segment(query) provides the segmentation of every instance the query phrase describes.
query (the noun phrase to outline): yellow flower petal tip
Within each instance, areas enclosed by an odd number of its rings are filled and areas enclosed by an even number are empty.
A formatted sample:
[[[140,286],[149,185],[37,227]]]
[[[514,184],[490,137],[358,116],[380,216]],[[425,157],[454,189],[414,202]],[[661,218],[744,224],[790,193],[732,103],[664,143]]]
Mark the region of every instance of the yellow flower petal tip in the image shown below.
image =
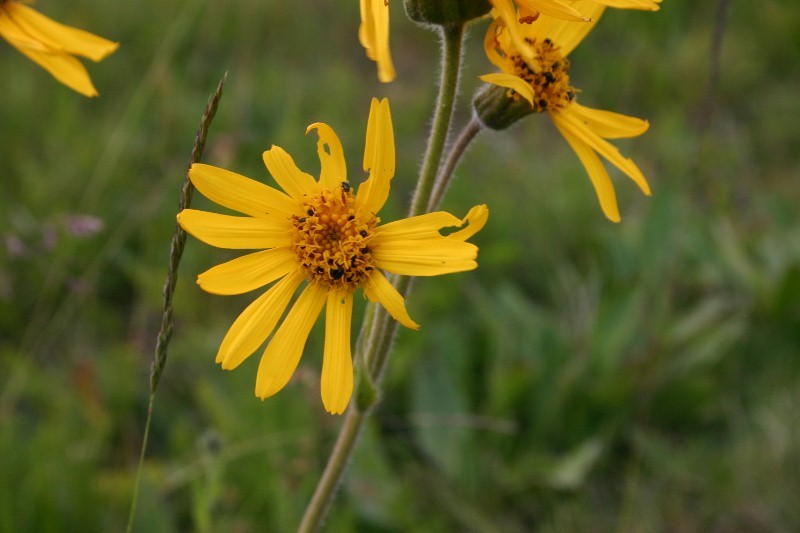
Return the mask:
[[[488,59],[502,71],[481,76],[482,80],[507,89],[504,96],[501,92],[495,96],[514,102],[516,109],[530,104],[528,111],[519,113],[519,118],[534,113],[546,113],[577,155],[590,177],[605,217],[617,223],[620,219],[613,184],[600,158],[604,158],[635,182],[645,195],[650,195],[650,189],[645,177],[633,160],[624,157],[608,139],[636,137],[647,131],[650,124],[645,120],[583,106],[576,101],[580,91],[571,85],[569,73],[571,65],[567,56],[587,35],[608,6],[638,9],[654,5],[654,0],[586,0],[571,2],[570,7],[555,0],[516,0],[516,8],[513,0],[493,0],[495,19],[488,28],[484,43]],[[519,19],[532,9],[547,15],[530,24],[520,24]],[[576,24],[570,20],[573,8],[594,20],[586,24]],[[484,109],[491,111],[493,107],[476,105],[478,114]]]
[[[85,31],[58,23],[19,1],[13,0],[1,0],[0,5],[0,36],[23,54],[50,73],[57,81],[87,97],[99,96],[84,66],[74,56],[82,56],[96,62],[102,60],[117,49],[119,44],[100,37]]]
[[[388,100],[372,100],[364,159],[369,165],[370,176],[357,187],[349,183],[340,140],[331,127],[318,121],[307,128],[317,132],[321,171],[318,180],[298,168],[288,153],[274,145],[262,154],[267,170],[285,192],[230,171],[208,165],[196,164],[190,169],[190,177],[199,191],[213,201],[246,216],[235,216],[185,209],[176,218],[183,229],[200,240],[215,247],[251,250],[248,254],[216,266],[197,276],[201,289],[216,294],[239,294],[263,287],[269,287],[240,314],[223,339],[215,360],[226,370],[235,369],[268,340],[257,369],[255,395],[263,400],[279,392],[291,379],[300,360],[313,325],[325,309],[325,343],[321,381],[322,404],[329,413],[340,414],[346,410],[353,392],[353,374],[350,337],[353,293],[361,287],[366,297],[381,304],[394,319],[413,330],[420,326],[410,318],[403,297],[383,274],[432,276],[475,269],[478,248],[466,240],[482,228],[488,216],[487,206],[476,206],[462,219],[442,211],[382,224],[377,214],[388,196],[395,163],[395,148]],[[446,236],[440,230],[459,226],[459,230]]]

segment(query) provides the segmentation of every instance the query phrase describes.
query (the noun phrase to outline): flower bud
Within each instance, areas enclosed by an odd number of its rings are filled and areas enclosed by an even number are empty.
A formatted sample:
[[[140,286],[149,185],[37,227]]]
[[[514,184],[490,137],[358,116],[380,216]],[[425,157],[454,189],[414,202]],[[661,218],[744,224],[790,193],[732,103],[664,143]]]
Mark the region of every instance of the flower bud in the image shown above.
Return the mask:
[[[408,17],[413,21],[424,24],[432,24],[441,26],[462,24],[485,15],[493,8],[488,0],[405,0],[405,7]]]
[[[534,112],[529,102],[521,98],[513,98],[509,96],[509,89],[488,83],[473,99],[473,107],[478,118],[485,127],[496,130],[504,130],[520,119]]]

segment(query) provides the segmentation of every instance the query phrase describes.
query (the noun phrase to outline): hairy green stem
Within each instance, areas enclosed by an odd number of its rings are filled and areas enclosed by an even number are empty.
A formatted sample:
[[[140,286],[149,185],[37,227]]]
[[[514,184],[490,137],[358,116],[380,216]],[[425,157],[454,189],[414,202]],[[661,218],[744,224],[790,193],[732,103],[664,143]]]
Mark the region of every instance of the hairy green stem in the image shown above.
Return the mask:
[[[443,166],[441,171],[437,177],[427,206],[429,212],[437,210],[441,205],[454,172],[466,150],[483,128],[482,124],[478,118],[474,116],[471,120],[462,130],[449,153],[448,157]]]
[[[138,465],[137,468],[126,531],[130,533],[133,527],[138,500],[138,494],[143,466],[150,430],[156,392],[167,358],[167,350],[173,330],[173,297],[177,281],[179,264],[184,250],[187,234],[177,223],[171,241],[168,271],[163,290],[163,310],[161,326],[157,339],[150,377],[150,391],[147,415]],[[215,92],[210,98],[206,107],[196,136],[189,166],[200,161],[204,150],[208,131],[217,110],[227,76],[227,72],[219,83]],[[187,172],[179,201],[179,212],[190,206],[194,189]]]
[[[409,216],[415,216],[425,212],[436,175],[437,175],[450,127],[450,123],[455,102],[460,71],[464,25],[455,25],[443,27],[443,49],[441,83],[431,131],[428,140],[426,152],[417,185],[409,212]]]
[[[360,337],[366,340],[364,353],[357,353],[356,364],[367,366],[361,370],[368,373],[368,378],[378,394],[369,395],[370,402],[355,402],[347,412],[332,452],[299,527],[298,532],[310,533],[318,530],[334,498],[355,447],[356,442],[370,411],[380,394],[380,384],[391,349],[398,325],[381,306],[376,306],[373,317],[364,321]],[[418,181],[409,211],[409,217],[423,214],[429,204],[435,178],[441,163],[442,154],[447,140],[456,95],[461,64],[461,54],[464,31],[463,24],[443,27],[442,70],[439,92],[434,113],[433,123]],[[405,297],[411,285],[411,279],[407,277],[393,279],[394,287]]]

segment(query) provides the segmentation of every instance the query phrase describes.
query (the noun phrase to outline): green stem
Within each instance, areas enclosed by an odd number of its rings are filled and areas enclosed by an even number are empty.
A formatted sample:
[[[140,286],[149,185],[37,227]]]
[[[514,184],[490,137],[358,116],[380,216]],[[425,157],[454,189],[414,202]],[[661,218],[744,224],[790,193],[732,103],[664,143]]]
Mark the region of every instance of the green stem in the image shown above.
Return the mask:
[[[441,163],[442,154],[447,140],[458,85],[464,29],[463,24],[443,27],[442,74],[433,122],[421,171],[409,211],[409,216],[422,215],[429,204],[435,178]],[[355,448],[355,444],[372,407],[373,403],[366,405],[352,405],[346,414],[336,442],[321,478],[307,507],[298,531],[304,533],[310,533],[318,530],[342,480],[343,475]],[[366,339],[365,353],[356,355],[356,364],[367,364],[365,369],[378,393],[372,396],[374,402],[380,396],[380,384],[397,329],[397,324],[382,307],[376,306],[374,316],[363,324],[360,338]],[[411,278],[403,277],[394,279],[394,286],[405,297],[411,285]]]
[[[130,533],[133,527],[138,500],[139,488],[150,430],[156,392],[167,358],[167,350],[172,334],[173,297],[177,281],[178,269],[185,245],[187,234],[177,224],[171,242],[168,272],[163,291],[163,310],[161,327],[157,338],[154,358],[151,368],[148,409],[139,460],[137,468],[126,531]],[[210,98],[204,112],[196,137],[189,166],[200,161],[204,150],[209,127],[216,113],[227,76],[227,72],[220,81],[215,92]],[[187,172],[179,202],[179,212],[189,207],[194,189]]]
[[[471,143],[482,129],[482,124],[478,118],[474,116],[470,122],[464,127],[452,148],[445,163],[434,184],[433,188],[427,208],[429,212],[437,210],[440,206],[442,202],[454,172],[466,150]]]
[[[425,212],[436,175],[437,175],[448,134],[457,91],[460,69],[464,28],[463,24],[442,27],[444,43],[442,62],[442,75],[432,128],[428,140],[427,148],[417,185],[409,212],[409,216],[415,216]]]

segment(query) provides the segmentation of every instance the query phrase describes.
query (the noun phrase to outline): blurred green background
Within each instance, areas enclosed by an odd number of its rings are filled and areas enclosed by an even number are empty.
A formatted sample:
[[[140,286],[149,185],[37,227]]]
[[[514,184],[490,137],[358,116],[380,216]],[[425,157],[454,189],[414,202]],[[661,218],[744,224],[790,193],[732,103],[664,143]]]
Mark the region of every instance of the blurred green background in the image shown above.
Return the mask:
[[[659,13],[610,11],[573,55],[571,77],[583,104],[648,118],[652,129],[641,138],[616,143],[644,169],[655,194],[647,199],[618,171],[613,171],[623,218],[618,226],[604,220],[583,167],[545,117],[533,116],[508,131],[481,135],[465,158],[444,208],[462,216],[474,203],[489,203],[490,224],[473,240],[481,247],[478,271],[418,282],[408,305],[422,331],[400,333],[382,403],[361,440],[327,524],[329,531],[798,531],[800,523],[800,9],[794,2],[665,0]],[[400,0],[392,1],[392,46],[399,79],[381,86],[357,39],[358,2],[201,1],[41,2],[36,8],[58,20],[121,42],[120,49],[102,63],[87,65],[102,97],[87,100],[60,85],[5,43],[0,43],[0,238],[0,531],[116,531],[124,529],[146,413],[149,369],[161,311],[161,294],[179,192],[204,104],[225,71],[228,79],[204,161],[270,182],[259,155],[274,142],[288,150],[303,169],[318,172],[314,138],[303,135],[308,123],[326,121],[341,135],[353,182],[358,180],[370,97],[389,96],[395,121],[399,167],[384,221],[403,214],[421,158],[435,91],[438,51],[436,35],[407,21]],[[229,373],[213,363],[226,328],[254,296],[220,297],[201,292],[194,276],[233,255],[189,240],[176,295],[175,333],[157,399],[135,531],[290,531],[296,528],[342,420],[324,413],[319,396],[321,329],[318,323],[293,382],[277,396],[262,403],[253,397],[258,356]],[[469,34],[456,128],[467,122],[478,75],[493,70],[481,50],[484,21]],[[213,207],[197,194],[194,207]]]

